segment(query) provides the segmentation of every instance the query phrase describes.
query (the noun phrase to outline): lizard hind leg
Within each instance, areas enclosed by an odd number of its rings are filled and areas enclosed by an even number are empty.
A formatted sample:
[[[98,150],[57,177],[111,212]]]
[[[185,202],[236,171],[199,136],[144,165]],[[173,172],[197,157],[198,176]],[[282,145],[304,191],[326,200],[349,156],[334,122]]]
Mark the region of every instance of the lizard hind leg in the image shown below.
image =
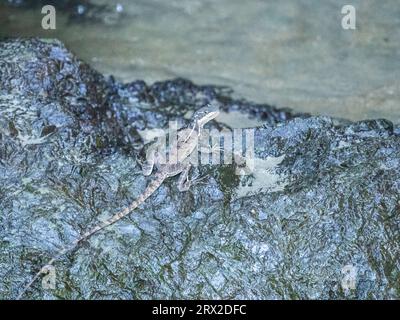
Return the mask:
[[[199,178],[197,174],[194,178],[190,179],[189,178],[189,174],[191,167],[189,163],[182,171],[179,178],[178,183],[178,189],[181,193],[182,192],[188,191],[191,186],[199,183],[203,180],[209,176],[207,175]]]
[[[148,176],[152,173],[155,163],[155,153],[150,153],[152,154],[148,155],[146,159],[142,162],[141,161],[142,173],[144,176]]]
[[[142,164],[142,174],[145,176],[149,176],[152,172],[154,167],[154,163],[153,161],[149,162],[151,161],[147,161],[143,163]]]

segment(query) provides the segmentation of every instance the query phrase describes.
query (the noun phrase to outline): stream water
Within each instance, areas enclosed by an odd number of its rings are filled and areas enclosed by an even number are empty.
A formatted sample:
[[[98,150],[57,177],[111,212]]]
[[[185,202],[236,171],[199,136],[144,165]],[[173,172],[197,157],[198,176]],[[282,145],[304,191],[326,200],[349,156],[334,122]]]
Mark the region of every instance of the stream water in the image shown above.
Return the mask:
[[[123,81],[142,79],[149,83],[176,77],[185,77],[199,84],[214,84],[228,86],[234,89],[236,96],[257,102],[268,103],[281,107],[289,107],[295,110],[350,119],[387,118],[395,122],[400,123],[400,66],[398,62],[400,51],[400,7],[396,0],[379,1],[375,0],[351,1],[356,10],[356,30],[343,30],[341,22],[343,16],[341,12],[343,4],[334,0],[324,1],[303,0],[263,1],[221,0],[217,1],[179,0],[164,1],[160,0],[113,1],[93,0],[94,9],[83,1],[81,5],[57,9],[56,30],[44,30],[41,26],[41,5],[10,6],[7,0],[0,2],[0,36],[26,36],[57,37],[81,58],[106,75],[112,75]],[[71,19],[71,14],[89,17],[85,19]]]

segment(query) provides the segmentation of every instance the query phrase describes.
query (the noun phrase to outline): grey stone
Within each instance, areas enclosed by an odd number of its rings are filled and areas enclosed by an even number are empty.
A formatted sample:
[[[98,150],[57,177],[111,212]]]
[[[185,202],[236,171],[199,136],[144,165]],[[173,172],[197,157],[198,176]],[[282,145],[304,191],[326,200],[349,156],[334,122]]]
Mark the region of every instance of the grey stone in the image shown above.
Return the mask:
[[[43,289],[39,280],[24,296],[30,299],[156,299],[168,298],[283,299],[399,298],[399,188],[400,130],[387,120],[373,120],[352,123],[324,117],[312,117],[232,98],[226,89],[212,86],[198,86],[182,78],[149,85],[141,81],[124,84],[105,78],[72,55],[60,42],[54,40],[21,39],[0,41],[0,298],[14,299],[21,289],[58,249],[68,244],[100,219],[111,215],[128,204],[141,193],[149,179],[141,175],[138,160],[143,144],[139,130],[167,127],[169,120],[178,119],[181,124],[188,124],[185,114],[210,101],[218,101],[224,111],[237,110],[261,120],[266,124],[255,129],[256,165],[252,176],[235,176],[235,165],[203,166],[196,168],[197,174],[209,176],[186,193],[178,193],[175,178],[169,179],[146,203],[127,218],[100,232],[56,262],[56,290]],[[355,289],[345,290],[342,285],[346,265],[356,269]]]

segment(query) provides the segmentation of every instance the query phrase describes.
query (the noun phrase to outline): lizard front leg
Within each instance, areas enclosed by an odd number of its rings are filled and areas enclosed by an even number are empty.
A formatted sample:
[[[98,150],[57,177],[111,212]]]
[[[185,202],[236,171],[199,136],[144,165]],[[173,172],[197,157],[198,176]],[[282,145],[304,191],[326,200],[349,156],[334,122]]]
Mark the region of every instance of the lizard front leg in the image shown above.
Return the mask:
[[[224,150],[223,149],[220,145],[220,141],[218,137],[212,139],[212,144],[210,147],[210,140],[209,142],[210,134],[203,133],[199,135],[198,151],[201,153],[206,154],[212,154],[212,156],[217,155],[219,156],[220,152]]]
[[[225,150],[218,145],[219,144],[214,144],[213,146],[205,145],[207,144],[203,144],[198,147],[199,152],[207,154],[216,154],[221,152]]]
[[[141,164],[142,168],[142,172],[144,176],[149,176],[152,172],[154,167],[156,155],[156,151],[155,150],[151,150],[146,156],[146,157],[145,161]]]

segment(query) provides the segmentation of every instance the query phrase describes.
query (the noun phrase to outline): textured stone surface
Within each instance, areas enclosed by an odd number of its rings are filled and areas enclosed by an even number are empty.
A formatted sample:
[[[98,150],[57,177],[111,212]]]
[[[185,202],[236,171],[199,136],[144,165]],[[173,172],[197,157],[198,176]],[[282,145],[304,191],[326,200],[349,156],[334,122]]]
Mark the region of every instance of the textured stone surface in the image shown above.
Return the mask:
[[[56,290],[45,290],[37,281],[25,297],[41,299],[85,299],[224,298],[360,298],[399,298],[399,244],[400,130],[385,119],[352,123],[326,118],[299,116],[270,107],[232,99],[227,89],[210,86],[197,86],[183,79],[160,82],[150,86],[140,81],[124,84],[103,77],[78,60],[58,41],[33,40],[4,40],[0,45],[0,297],[8,299],[15,298],[21,288],[59,248],[69,243],[90,226],[127,205],[143,190],[148,179],[142,176],[136,160],[143,144],[138,131],[167,126],[169,120],[177,118],[181,124],[187,123],[186,114],[207,102],[217,100],[225,111],[239,110],[263,121],[264,125],[255,129],[256,165],[253,176],[236,177],[234,165],[206,166],[196,169],[200,175],[208,174],[208,178],[185,193],[178,193],[175,178],[169,179],[146,203],[127,218],[100,232],[56,263]],[[357,269],[355,290],[342,290],[342,269],[349,264]],[[223,126],[213,122],[215,128]]]

